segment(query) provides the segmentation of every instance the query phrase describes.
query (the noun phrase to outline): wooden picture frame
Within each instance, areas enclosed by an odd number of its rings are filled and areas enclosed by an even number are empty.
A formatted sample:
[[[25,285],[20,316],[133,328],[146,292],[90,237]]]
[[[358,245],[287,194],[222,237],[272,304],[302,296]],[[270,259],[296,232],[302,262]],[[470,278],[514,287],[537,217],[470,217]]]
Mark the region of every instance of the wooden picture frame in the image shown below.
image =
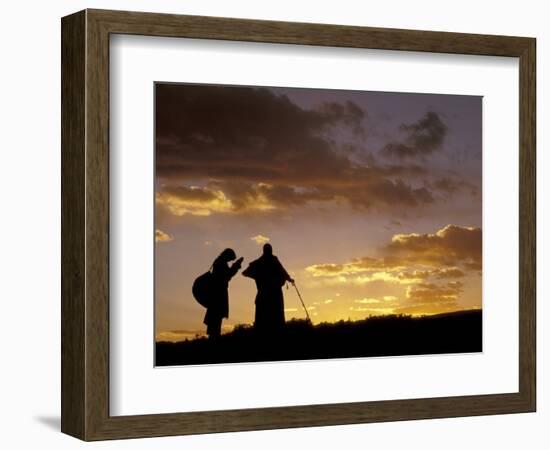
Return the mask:
[[[525,412],[535,411],[536,400],[535,283],[536,279],[535,124],[535,39],[528,38],[344,26],[99,10],[87,10],[62,18],[62,355],[62,432],[86,440],[115,439],[359,423]],[[520,176],[519,209],[519,391],[514,393],[264,408],[255,409],[124,416],[109,416],[109,36],[116,33],[141,35],[376,49],[514,57],[519,57]]]

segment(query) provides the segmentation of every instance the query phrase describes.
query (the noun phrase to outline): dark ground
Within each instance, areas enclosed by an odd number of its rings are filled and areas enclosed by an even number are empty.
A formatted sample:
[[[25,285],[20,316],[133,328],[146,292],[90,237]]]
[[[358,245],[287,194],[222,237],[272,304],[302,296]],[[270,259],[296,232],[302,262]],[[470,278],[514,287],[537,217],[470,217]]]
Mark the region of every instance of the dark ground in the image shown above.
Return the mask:
[[[482,352],[482,310],[471,310],[416,318],[406,315],[371,317],[361,321],[344,321],[314,325],[304,320],[292,320],[287,323],[284,331],[279,335],[262,336],[257,334],[253,328],[248,326],[238,326],[232,332],[222,335],[219,341],[213,344],[205,338],[199,338],[176,343],[164,342],[156,342],[156,366],[292,360],[431,354]]]

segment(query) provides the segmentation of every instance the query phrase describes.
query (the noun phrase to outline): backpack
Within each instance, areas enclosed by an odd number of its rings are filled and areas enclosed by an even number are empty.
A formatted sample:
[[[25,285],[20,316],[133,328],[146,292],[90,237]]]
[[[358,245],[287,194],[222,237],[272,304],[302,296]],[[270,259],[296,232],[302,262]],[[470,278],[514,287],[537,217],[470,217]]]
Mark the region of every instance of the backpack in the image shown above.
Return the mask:
[[[192,292],[194,297],[199,304],[204,307],[208,308],[212,297],[213,285],[213,279],[212,272],[208,271],[196,278],[192,286]]]

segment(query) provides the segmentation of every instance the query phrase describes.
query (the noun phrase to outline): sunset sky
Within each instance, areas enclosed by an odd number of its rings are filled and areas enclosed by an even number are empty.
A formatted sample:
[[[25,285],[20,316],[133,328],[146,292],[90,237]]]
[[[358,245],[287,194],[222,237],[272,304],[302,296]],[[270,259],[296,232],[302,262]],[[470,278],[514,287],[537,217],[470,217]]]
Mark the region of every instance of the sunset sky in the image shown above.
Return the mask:
[[[204,309],[191,297],[192,280],[207,270],[223,248],[230,247],[245,259],[243,267],[261,254],[261,246],[268,241],[299,287],[313,322],[362,319],[370,315],[401,313],[419,315],[481,307],[482,219],[481,168],[482,97],[310,89],[245,87],[180,84],[156,84],[156,165],[155,324],[157,340],[179,340],[204,333]],[[230,317],[223,322],[225,332],[240,323],[253,323],[255,283],[238,273],[229,285]],[[306,317],[294,289],[284,290],[286,319]]]

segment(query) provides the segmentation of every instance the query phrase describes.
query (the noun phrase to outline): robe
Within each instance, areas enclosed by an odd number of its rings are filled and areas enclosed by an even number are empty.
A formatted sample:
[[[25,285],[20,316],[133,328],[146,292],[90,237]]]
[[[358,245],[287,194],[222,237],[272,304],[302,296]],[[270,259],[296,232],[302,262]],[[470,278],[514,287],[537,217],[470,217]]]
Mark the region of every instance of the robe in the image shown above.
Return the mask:
[[[255,300],[255,316],[254,325],[256,329],[263,330],[277,330],[282,328],[285,323],[284,308],[284,302],[282,288],[286,281],[290,281],[291,278],[276,256],[272,255],[263,255],[251,263],[243,273],[244,276],[254,279],[257,287],[257,294]]]

